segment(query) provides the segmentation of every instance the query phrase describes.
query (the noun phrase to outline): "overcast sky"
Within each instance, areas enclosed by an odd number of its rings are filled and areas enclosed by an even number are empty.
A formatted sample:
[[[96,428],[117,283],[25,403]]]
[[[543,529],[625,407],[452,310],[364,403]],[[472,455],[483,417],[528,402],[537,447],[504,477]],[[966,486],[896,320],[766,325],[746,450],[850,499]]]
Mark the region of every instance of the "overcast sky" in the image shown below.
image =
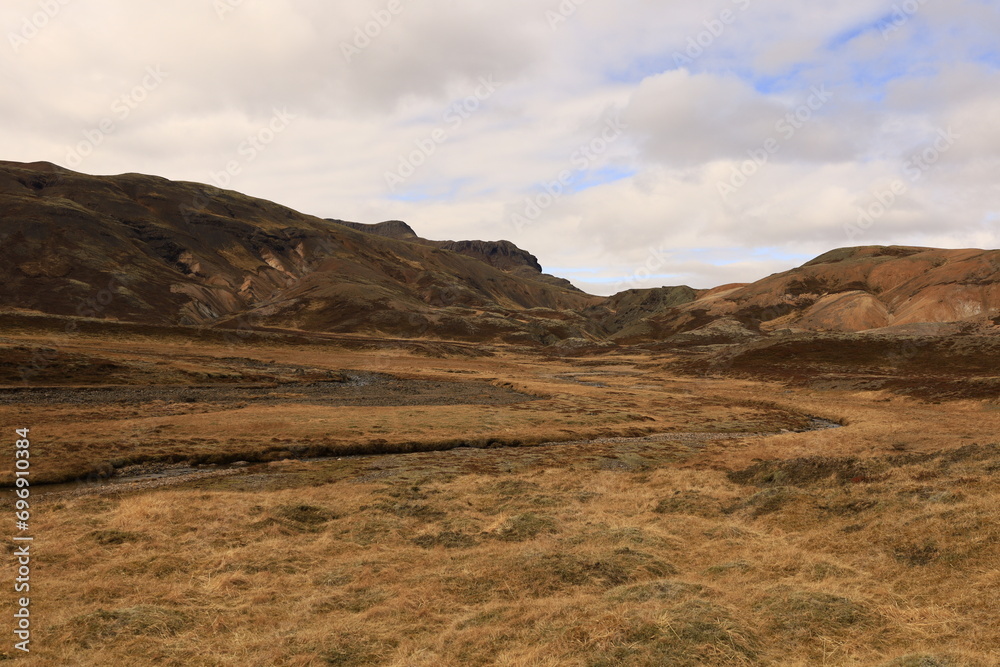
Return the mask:
[[[1000,248],[1000,0],[846,0],[808,3],[783,0],[506,0],[502,2],[266,0],[6,0],[0,8],[4,42],[0,47],[0,159],[51,162],[90,174],[139,172],[221,185],[317,215],[367,222],[402,218],[428,239],[509,239],[537,255],[545,268],[598,295],[633,287],[686,284],[698,287],[755,280],[839,246],[899,244]]]

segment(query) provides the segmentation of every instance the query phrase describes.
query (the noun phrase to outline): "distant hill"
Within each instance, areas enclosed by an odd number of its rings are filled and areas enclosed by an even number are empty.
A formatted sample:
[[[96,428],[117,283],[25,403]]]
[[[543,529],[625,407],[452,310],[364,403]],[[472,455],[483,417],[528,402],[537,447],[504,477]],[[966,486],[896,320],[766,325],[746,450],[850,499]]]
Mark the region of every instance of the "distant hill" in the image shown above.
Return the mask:
[[[640,320],[641,328],[620,328],[619,339],[661,340],[679,334],[690,334],[721,321],[727,321],[730,331],[766,333],[778,330],[803,331],[909,333],[956,331],[957,327],[942,327],[947,324],[992,331],[1000,322],[1000,250],[954,250],[893,246],[871,246],[836,249],[801,266],[747,285],[731,285],[711,290],[681,304],[666,304]]]

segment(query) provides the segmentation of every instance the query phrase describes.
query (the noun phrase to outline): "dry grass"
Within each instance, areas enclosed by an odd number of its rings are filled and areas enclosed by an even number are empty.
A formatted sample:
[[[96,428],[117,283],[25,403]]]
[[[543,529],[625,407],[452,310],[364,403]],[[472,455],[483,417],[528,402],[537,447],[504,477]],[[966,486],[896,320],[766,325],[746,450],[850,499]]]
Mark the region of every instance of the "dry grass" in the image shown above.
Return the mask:
[[[279,384],[280,405],[222,398],[216,402],[186,400],[37,405],[0,401],[0,421],[29,425],[38,431],[33,475],[38,482],[68,482],[106,476],[118,467],[151,461],[222,464],[240,460],[264,462],[290,458],[451,449],[460,446],[519,446],[551,441],[676,431],[727,432],[770,431],[803,427],[802,415],[765,403],[715,396],[698,381],[681,380],[666,384],[659,379],[638,389],[635,380],[645,375],[625,358],[608,368],[588,368],[585,375],[570,362],[523,358],[481,348],[483,356],[470,358],[430,358],[418,351],[390,353],[355,352],[327,341],[291,344],[262,340],[254,347],[140,337],[123,333],[111,341],[100,335],[63,335],[7,331],[10,341],[0,351],[40,348],[55,350],[39,376],[12,386],[50,385],[99,386],[91,370],[98,362],[84,363],[85,374],[77,369],[79,359],[98,359],[121,370],[118,376],[105,378],[106,383],[166,386],[253,384]],[[438,382],[453,388],[440,391],[447,404],[430,406],[296,404],[293,368],[304,369],[307,377],[350,369],[385,373]],[[500,405],[480,404],[477,381],[517,393],[515,402]],[[0,483],[9,484],[13,473],[0,471]],[[377,401],[379,389],[374,387],[369,398]]]
[[[989,664],[1000,635],[991,620],[997,606],[999,447],[984,446],[912,460],[896,456],[880,458],[885,474],[877,483],[816,479],[792,487],[733,483],[724,472],[660,465],[648,472],[604,471],[582,451],[551,451],[512,473],[480,473],[513,453],[486,450],[475,455],[417,454],[396,462],[353,460],[341,484],[295,486],[309,476],[275,469],[291,488],[242,492],[204,488],[180,488],[129,495],[49,499],[39,515],[37,580],[46,584],[38,600],[37,664],[136,665],[615,664],[885,664],[916,651],[948,664]],[[763,514],[753,497],[783,491]],[[896,664],[935,664],[912,657]],[[375,467],[388,474],[366,483]]]
[[[637,354],[584,362],[519,357],[499,351],[495,358],[452,360],[353,352],[325,362],[332,368],[391,370],[427,377],[494,378],[544,396],[507,415],[504,407],[385,408],[380,410],[289,408],[281,414],[260,413],[244,426],[219,418],[215,433],[252,438],[288,425],[298,434],[354,428],[365,438],[380,424],[387,442],[397,430],[474,429],[529,436],[598,434],[650,424],[637,419],[612,422],[612,413],[652,417],[656,430],[777,430],[795,425],[783,409],[844,420],[847,429],[712,441],[617,442],[512,448],[469,448],[324,461],[275,463],[232,476],[137,492],[43,498],[35,514],[34,652],[25,665],[305,666],[310,665],[878,665],[904,667],[997,664],[1000,554],[1000,412],[980,400],[935,405],[883,393],[833,391],[670,375],[670,358]],[[6,417],[39,418],[39,441],[63,447],[78,424],[60,424],[40,413]],[[283,362],[319,364],[306,347],[262,352]],[[190,436],[212,423],[204,417],[157,418]],[[154,354],[136,342],[129,354]]]

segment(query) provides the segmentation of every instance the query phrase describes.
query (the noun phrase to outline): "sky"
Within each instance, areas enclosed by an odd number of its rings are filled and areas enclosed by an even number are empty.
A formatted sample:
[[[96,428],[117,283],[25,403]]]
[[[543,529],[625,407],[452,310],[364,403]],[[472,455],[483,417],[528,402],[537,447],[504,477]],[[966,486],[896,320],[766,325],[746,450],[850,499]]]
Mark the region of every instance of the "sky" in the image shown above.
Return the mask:
[[[783,0],[506,0],[502,2],[265,0],[6,0],[0,8],[0,160],[47,161],[88,174],[139,172],[230,188],[314,215],[369,223],[401,218],[427,239],[507,239],[536,255],[545,269],[596,295],[627,289],[685,284],[698,288],[752,281],[796,266],[836,247],[880,244],[1000,249],[1000,0],[844,0],[816,4]]]

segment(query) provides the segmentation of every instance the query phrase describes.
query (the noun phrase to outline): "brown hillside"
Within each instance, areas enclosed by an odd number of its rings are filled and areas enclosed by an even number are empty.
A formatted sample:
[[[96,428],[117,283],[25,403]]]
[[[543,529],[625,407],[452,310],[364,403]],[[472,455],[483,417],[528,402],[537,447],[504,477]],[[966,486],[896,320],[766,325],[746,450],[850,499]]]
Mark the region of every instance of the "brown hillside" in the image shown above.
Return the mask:
[[[571,313],[598,299],[524,274],[511,274],[470,255],[356,230],[344,225],[299,213],[274,203],[203,185],[135,174],[95,177],[72,172],[47,163],[24,164],[0,162],[0,255],[5,271],[0,300],[7,307],[65,315],[86,315],[157,324],[261,325],[481,340],[493,338],[532,343],[587,336],[587,321]]]
[[[766,332],[782,329],[813,331],[855,332],[891,328],[905,329],[924,324],[959,323],[990,329],[1000,322],[1000,251],[971,249],[961,250],[903,247],[875,247],[842,248],[827,253],[796,269],[773,275],[754,283],[714,289],[689,302],[662,310],[650,316],[645,324],[653,339],[694,330],[721,319],[731,319],[751,328]]]
[[[0,162],[0,258],[5,266],[0,301],[7,308],[59,315],[80,315],[151,324],[190,324],[232,327],[273,327],[334,332],[551,345],[563,341],[572,346],[609,340],[619,343],[668,341],[692,345],[738,343],[776,330],[849,332],[870,331],[929,333],[927,327],[955,324],[993,331],[1000,322],[1000,251],[868,246],[833,250],[797,268],[748,284],[731,284],[699,291],[685,286],[628,291],[606,298],[585,295],[565,280],[544,274],[536,257],[508,241],[435,241],[421,238],[405,221],[389,221],[371,225],[312,217],[271,202],[202,185],[137,174],[91,177],[44,163],[27,164]]]

